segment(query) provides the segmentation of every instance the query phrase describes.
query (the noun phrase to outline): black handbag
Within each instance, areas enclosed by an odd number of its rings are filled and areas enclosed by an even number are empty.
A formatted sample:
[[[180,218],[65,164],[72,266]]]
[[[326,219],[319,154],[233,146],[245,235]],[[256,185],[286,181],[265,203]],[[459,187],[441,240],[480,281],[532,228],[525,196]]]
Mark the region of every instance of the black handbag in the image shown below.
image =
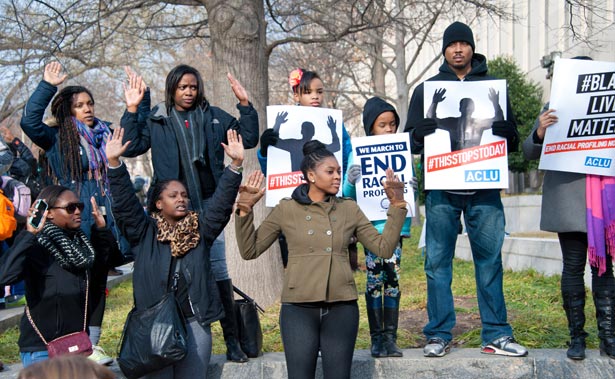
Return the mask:
[[[187,331],[184,318],[179,304],[175,296],[179,275],[180,259],[178,259],[172,281],[171,290],[164,295],[162,299],[152,306],[143,310],[137,310],[135,306],[129,313],[126,320],[120,342],[119,352],[117,361],[122,372],[128,379],[135,379],[173,364],[184,358],[187,352]]]
[[[235,308],[237,320],[239,340],[241,348],[249,358],[255,358],[262,355],[262,348],[263,336],[258,312],[264,313],[264,310],[251,298],[235,286],[233,286],[234,292],[240,295],[244,299],[235,300]]]

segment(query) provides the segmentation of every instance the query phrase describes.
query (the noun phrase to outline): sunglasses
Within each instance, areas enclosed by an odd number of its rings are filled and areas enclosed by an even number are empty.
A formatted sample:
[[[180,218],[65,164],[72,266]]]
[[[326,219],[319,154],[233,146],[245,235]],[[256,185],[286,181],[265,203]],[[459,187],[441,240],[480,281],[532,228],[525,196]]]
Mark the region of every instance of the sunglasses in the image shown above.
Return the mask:
[[[84,207],[85,206],[83,202],[77,202],[75,203],[70,203],[65,206],[57,207],[50,207],[50,209],[64,209],[69,214],[73,214],[78,208],[80,212],[83,211]]]

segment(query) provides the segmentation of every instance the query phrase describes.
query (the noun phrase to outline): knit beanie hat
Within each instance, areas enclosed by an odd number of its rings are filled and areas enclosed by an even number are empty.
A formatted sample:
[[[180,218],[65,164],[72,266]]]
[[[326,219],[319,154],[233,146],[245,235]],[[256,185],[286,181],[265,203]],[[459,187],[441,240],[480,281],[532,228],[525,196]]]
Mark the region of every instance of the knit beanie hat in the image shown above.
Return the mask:
[[[446,49],[451,43],[459,41],[467,42],[471,47],[473,52],[475,50],[475,46],[472,29],[467,25],[463,23],[459,22],[455,22],[446,28],[443,37],[442,54],[444,55]]]

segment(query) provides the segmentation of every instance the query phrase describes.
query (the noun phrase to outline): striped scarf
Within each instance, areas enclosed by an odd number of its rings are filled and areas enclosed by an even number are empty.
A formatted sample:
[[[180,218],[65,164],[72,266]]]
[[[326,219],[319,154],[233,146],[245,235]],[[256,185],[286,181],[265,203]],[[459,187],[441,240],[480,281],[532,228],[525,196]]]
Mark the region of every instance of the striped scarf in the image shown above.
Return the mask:
[[[79,229],[72,231],[67,231],[50,222],[46,222],[42,230],[36,236],[38,241],[54,258],[63,269],[74,273],[81,272],[92,267],[94,262],[95,254],[94,249],[86,235]],[[72,239],[69,234],[73,234]]]
[[[112,134],[108,125],[96,118],[94,127],[89,127],[80,121],[73,117],[74,122],[80,135],[80,143],[86,153],[88,160],[90,176],[98,181],[103,183],[104,188],[108,188],[107,171],[108,162],[105,151],[106,144],[108,136]]]
[[[613,260],[615,257],[615,177],[611,177],[595,175],[586,175],[586,182],[587,231],[588,237],[588,254],[590,265],[599,269],[599,275],[602,275],[606,270],[606,258]]]

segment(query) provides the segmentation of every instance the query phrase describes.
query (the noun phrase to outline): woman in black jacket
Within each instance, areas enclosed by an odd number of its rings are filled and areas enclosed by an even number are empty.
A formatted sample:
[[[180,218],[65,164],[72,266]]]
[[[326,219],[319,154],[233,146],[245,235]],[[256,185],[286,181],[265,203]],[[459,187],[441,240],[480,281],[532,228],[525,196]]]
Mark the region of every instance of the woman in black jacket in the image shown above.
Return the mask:
[[[87,289],[88,297],[87,319],[89,319],[97,299],[104,297],[108,258],[117,258],[120,254],[115,238],[106,225],[105,221],[93,197],[91,198],[92,214],[94,221],[89,239],[81,229],[83,205],[75,193],[63,186],[53,185],[43,189],[37,198],[46,200],[49,209],[44,213],[42,222],[37,229],[28,222],[27,229],[19,234],[12,248],[3,255],[0,265],[0,284],[5,285],[25,280],[27,304],[32,320],[47,342],[70,333],[82,331],[84,327],[84,314]],[[18,342],[23,367],[48,358],[46,346],[24,314],[20,323],[20,334]]]
[[[213,242],[228,223],[242,176],[241,172],[244,150],[240,137],[233,129],[227,132],[228,144],[221,145],[233,162],[223,171],[211,200],[211,204],[206,212],[200,213],[189,210],[190,202],[187,189],[181,181],[175,179],[157,182],[153,186],[148,199],[148,217],[134,192],[128,171],[119,159],[130,143],[122,144],[124,129],[116,130],[106,146],[106,152],[109,162],[109,176],[113,202],[113,210],[122,233],[130,243],[135,256],[133,282],[135,305],[138,310],[146,309],[160,300],[168,292],[170,273],[180,264],[177,297],[185,317],[188,331],[188,352],[185,358],[178,363],[146,376],[149,378],[192,378],[197,372],[200,378],[205,378],[211,354],[211,323],[222,318],[224,313],[210,264],[210,249]]]

